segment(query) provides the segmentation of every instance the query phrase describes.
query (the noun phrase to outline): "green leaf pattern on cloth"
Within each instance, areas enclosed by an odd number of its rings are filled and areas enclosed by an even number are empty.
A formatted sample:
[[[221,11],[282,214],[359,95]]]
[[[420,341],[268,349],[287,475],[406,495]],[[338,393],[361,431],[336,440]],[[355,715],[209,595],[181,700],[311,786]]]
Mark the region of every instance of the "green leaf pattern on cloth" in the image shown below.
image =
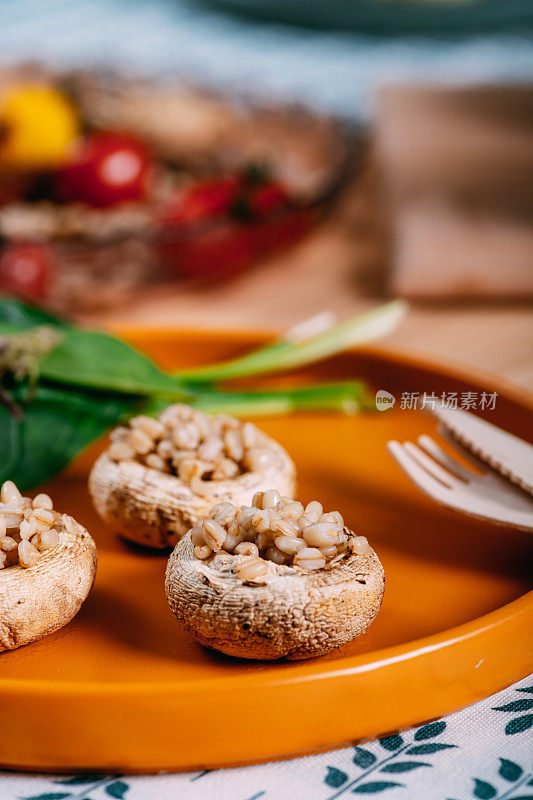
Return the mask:
[[[532,708],[533,675],[498,694],[445,718],[427,721],[409,730],[388,733],[370,742],[309,757],[248,767],[150,776],[83,774],[67,776],[29,775],[10,772],[0,773],[0,800],[163,800],[309,800],[335,800],[367,796],[395,800],[533,800],[533,714],[527,712]]]

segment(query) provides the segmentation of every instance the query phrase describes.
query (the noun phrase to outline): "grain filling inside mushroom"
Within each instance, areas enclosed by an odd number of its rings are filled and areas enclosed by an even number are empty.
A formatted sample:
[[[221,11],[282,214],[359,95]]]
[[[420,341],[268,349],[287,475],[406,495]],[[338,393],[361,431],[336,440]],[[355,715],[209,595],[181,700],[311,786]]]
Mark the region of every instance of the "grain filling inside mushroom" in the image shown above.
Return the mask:
[[[326,512],[318,501],[312,501],[305,508],[301,502],[280,495],[275,489],[256,493],[250,506],[238,507],[229,502],[222,502],[212,508],[210,515],[190,531],[195,556],[212,567],[224,571],[230,568],[244,583],[261,581],[274,573],[274,565],[283,565],[311,571],[331,568],[349,554],[370,554],[371,549],[365,537],[351,535],[345,527],[343,518],[338,511]]]
[[[223,415],[210,417],[187,406],[178,404],[165,409],[157,419],[142,415],[131,419],[129,425],[116,428],[111,435],[112,443],[108,451],[109,458],[116,462],[133,460],[164,473],[175,475],[190,485],[193,491],[197,491],[205,481],[219,481],[236,478],[247,472],[264,469],[268,464],[272,456],[260,442],[257,428],[251,423],[242,424],[237,419]]]
[[[215,503],[226,501],[238,504],[250,503],[255,492],[271,488],[289,496],[295,491],[295,466],[282,446],[254,425],[225,415],[209,416],[186,405],[177,404],[165,408],[157,419],[139,415],[111,433],[111,444],[95,462],[89,478],[89,490],[97,511],[106,524],[118,535],[140,544],[158,548],[173,546],[194,526],[207,516]]]
[[[27,568],[34,566],[45,551],[60,544],[60,535],[54,526],[55,518],[52,499],[46,494],[40,493],[33,499],[23,496],[13,481],[4,481],[0,491],[0,569],[16,566]]]
[[[364,537],[355,534],[345,526],[342,516],[336,511],[326,512],[317,500],[304,505],[271,488],[255,493],[251,505],[237,505],[228,501],[220,502],[183,537],[170,556],[166,571],[165,590],[170,607],[177,620],[199,642],[229,655],[250,659],[307,658],[326,653],[360,636],[372,622],[379,610],[384,591],[384,570],[378,558]]]

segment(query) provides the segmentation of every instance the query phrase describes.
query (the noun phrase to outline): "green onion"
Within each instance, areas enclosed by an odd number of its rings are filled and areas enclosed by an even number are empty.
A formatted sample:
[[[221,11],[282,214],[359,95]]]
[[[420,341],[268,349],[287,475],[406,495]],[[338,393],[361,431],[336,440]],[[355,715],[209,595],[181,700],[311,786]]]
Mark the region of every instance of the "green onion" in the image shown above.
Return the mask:
[[[285,371],[290,369],[319,361],[338,353],[350,347],[387,335],[397,326],[405,314],[407,307],[403,301],[396,300],[344,322],[318,335],[299,342],[279,340],[273,344],[239,358],[187,371],[178,371],[177,376],[185,382],[196,383],[209,383],[246,376]]]
[[[240,392],[227,392],[211,390],[197,395],[190,403],[194,407],[206,413],[221,413],[244,416],[283,414],[295,411],[328,411],[354,414],[363,408],[372,407],[371,399],[363,383],[356,381],[346,381],[335,383],[326,383],[287,389],[248,390]]]

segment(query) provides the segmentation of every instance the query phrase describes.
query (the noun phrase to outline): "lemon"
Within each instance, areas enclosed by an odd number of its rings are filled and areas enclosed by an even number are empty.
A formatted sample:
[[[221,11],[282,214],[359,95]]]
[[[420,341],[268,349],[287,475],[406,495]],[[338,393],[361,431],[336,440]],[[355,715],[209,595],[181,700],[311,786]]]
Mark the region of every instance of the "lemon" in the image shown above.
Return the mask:
[[[0,98],[0,165],[14,169],[25,170],[55,168],[65,163],[70,148],[79,133],[79,119],[76,109],[65,95],[55,88],[45,85],[20,85],[13,87]]]

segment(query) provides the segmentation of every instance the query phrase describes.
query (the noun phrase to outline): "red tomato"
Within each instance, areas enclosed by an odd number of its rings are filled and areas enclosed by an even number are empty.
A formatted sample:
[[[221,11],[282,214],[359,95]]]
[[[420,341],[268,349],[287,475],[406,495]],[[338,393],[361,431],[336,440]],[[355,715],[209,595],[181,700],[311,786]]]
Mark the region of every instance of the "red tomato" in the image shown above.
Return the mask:
[[[296,241],[308,227],[308,215],[302,210],[291,207],[290,199],[285,189],[277,183],[251,183],[242,178],[223,178],[196,185],[164,208],[160,216],[160,237],[157,249],[163,261],[172,269],[185,276],[218,279],[233,276],[251,265],[256,258]]]
[[[190,188],[179,197],[169,203],[163,210],[160,216],[160,220],[163,227],[170,228],[177,226],[191,225],[195,223],[202,223],[220,217],[228,216],[238,192],[238,184],[233,178],[222,178],[201,183]]]
[[[310,227],[311,216],[307,210],[293,204],[286,190],[281,184],[274,182],[268,182],[257,186],[251,194],[249,201],[252,212],[254,245],[258,256],[264,256],[289,246],[299,240]]]
[[[174,255],[178,255],[178,259],[175,263],[181,275],[191,278],[209,279],[220,280],[232,277],[246,269],[252,263],[254,256],[253,247],[249,227],[228,222],[214,226],[191,239],[184,239],[174,250]]]
[[[250,206],[254,215],[261,219],[270,216],[278,210],[288,205],[290,201],[288,194],[284,188],[279,184],[271,182],[261,185],[251,194],[250,201]]]
[[[80,202],[99,207],[105,207],[128,201],[139,201],[145,197],[150,163],[148,151],[142,143],[128,135],[110,132],[97,132],[81,142],[71,163],[58,172],[56,183],[58,197],[65,202]]]
[[[46,296],[49,286],[53,270],[53,257],[50,249],[41,243],[9,243],[2,251],[0,255],[0,291],[31,300],[41,300]]]
[[[304,209],[294,208],[287,208],[268,219],[264,219],[255,223],[252,227],[257,256],[265,256],[291,246],[301,239],[310,228],[312,224],[312,214]]]
[[[247,267],[252,258],[251,246],[248,228],[232,220],[230,214],[239,192],[238,182],[233,178],[220,178],[195,185],[166,206],[160,214],[160,241],[157,248],[159,255],[168,267],[187,277],[220,279],[232,276]]]

